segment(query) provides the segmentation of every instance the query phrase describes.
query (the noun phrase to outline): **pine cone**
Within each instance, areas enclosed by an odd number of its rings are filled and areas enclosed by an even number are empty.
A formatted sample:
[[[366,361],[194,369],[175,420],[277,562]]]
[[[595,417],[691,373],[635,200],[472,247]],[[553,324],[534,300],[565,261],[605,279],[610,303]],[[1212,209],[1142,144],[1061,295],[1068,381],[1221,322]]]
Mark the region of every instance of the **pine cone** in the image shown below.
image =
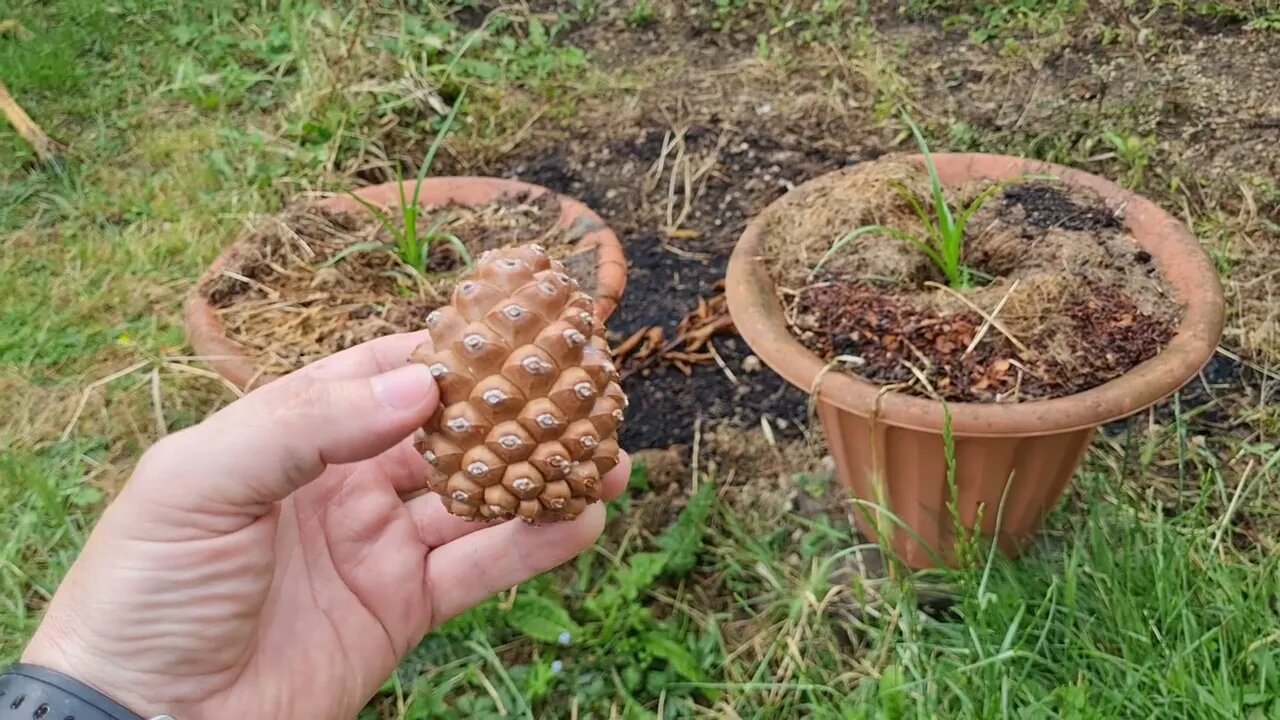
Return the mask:
[[[531,524],[573,519],[600,496],[603,475],[617,464],[620,451],[616,437],[627,402],[592,300],[539,245],[528,245],[487,252],[456,286],[450,304],[432,312],[426,322],[433,342],[416,350],[412,360],[427,364],[441,391],[441,408],[425,427],[427,435],[420,448],[429,464],[428,488],[442,496],[449,513],[468,518],[505,519],[518,516]]]

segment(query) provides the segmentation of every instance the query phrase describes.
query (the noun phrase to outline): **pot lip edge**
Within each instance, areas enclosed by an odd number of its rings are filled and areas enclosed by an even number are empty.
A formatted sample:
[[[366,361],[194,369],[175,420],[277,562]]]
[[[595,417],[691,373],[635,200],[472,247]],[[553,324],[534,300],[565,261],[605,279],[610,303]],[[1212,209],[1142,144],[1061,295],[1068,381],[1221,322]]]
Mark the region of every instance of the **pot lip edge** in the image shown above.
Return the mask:
[[[577,218],[585,218],[598,225],[576,240],[574,248],[585,249],[595,246],[601,248],[596,267],[600,284],[595,295],[598,315],[603,323],[615,312],[625,291],[628,266],[621,242],[612,228],[595,210],[577,198],[538,184],[512,178],[478,175],[428,176],[423,182],[420,207],[438,207],[453,200],[448,195],[449,189],[462,185],[490,188],[490,199],[530,192],[537,198],[550,193],[559,199],[561,214],[558,224],[567,227]],[[199,291],[207,279],[227,262],[231,254],[245,239],[241,236],[224,246],[198,277],[191,287],[183,304],[182,323],[190,345],[221,377],[246,392],[277,377],[264,373],[250,358],[247,351],[227,334],[215,308]],[[356,193],[369,193],[403,184],[409,191],[416,180],[402,180],[364,186],[350,191]],[[347,196],[339,191],[313,200],[313,204],[332,204]],[[426,191],[429,185],[439,185],[441,200],[431,203]]]
[[[1220,277],[1194,235],[1185,226],[1149,200],[1102,177],[1073,168],[1014,156],[980,153],[933,153],[934,158],[953,172],[978,165],[1003,166],[1004,171],[1053,172],[1064,184],[1089,187],[1145,217],[1143,234],[1159,245],[1158,251],[1144,246],[1159,262],[1167,280],[1178,292],[1185,311],[1173,337],[1161,352],[1114,379],[1083,392],[1045,400],[1008,404],[986,403],[947,403],[891,391],[880,394],[883,387],[846,372],[825,372],[826,363],[799,342],[780,319],[782,310],[764,262],[762,227],[784,197],[803,190],[818,179],[884,161],[919,161],[921,155],[901,153],[885,156],[818,175],[771,202],[750,221],[736,243],[729,260],[726,281],[728,309],[745,342],[760,359],[790,384],[810,393],[818,380],[817,403],[892,427],[941,435],[948,410],[954,436],[970,438],[1028,438],[1067,434],[1092,429],[1134,415],[1168,397],[1196,375],[1215,354],[1225,327],[1225,302]],[[1005,179],[1000,172],[975,172],[963,179]],[[1183,257],[1176,278],[1171,278],[1167,264],[1175,256]]]

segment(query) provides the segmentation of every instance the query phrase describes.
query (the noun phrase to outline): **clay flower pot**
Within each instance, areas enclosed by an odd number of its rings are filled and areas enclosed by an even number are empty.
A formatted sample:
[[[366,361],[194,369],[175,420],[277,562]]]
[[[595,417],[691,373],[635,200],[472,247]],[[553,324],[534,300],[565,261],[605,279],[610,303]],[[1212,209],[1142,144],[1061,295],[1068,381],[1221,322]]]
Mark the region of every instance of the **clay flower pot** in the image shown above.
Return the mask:
[[[206,270],[186,303],[185,324],[189,340],[197,355],[204,356],[216,372],[237,387],[248,390],[274,379],[260,370],[242,347],[227,335],[216,310],[199,291],[207,280],[219,274],[226,267],[236,243],[224,250]],[[561,195],[559,199],[561,210],[558,226],[564,229],[574,229],[580,236],[576,247],[581,250],[597,247],[595,315],[603,323],[616,308],[625,289],[627,265],[618,237],[597,214],[577,200]],[[418,205],[426,209],[450,205],[483,206],[505,196],[528,194],[535,197],[554,192],[544,187],[515,180],[485,177],[429,177],[422,184]],[[356,194],[374,206],[387,207],[400,203],[400,183],[392,182],[355,190]],[[367,212],[361,204],[346,194],[330,196],[316,203],[320,208],[354,213]],[[405,181],[404,197],[412,198],[414,181]]]
[[[933,154],[942,183],[951,187],[975,180],[1001,181],[1031,174],[1053,175],[1069,186],[1083,186],[1100,193],[1111,208],[1122,208],[1127,229],[1150,255],[1185,307],[1184,316],[1167,348],[1120,377],[1085,392],[1054,399],[1008,404],[949,403],[955,450],[957,507],[961,524],[995,538],[1003,552],[1015,554],[1032,540],[1072,477],[1099,426],[1132,415],[1168,397],[1196,375],[1213,354],[1224,328],[1225,304],[1218,273],[1195,237],[1180,223],[1151,202],[1099,177],[1064,167],[1014,157],[976,154]],[[859,528],[872,539],[889,545],[904,562],[916,568],[953,564],[956,539],[948,505],[947,461],[943,434],[945,409],[939,401],[892,392],[843,371],[825,371],[826,363],[790,334],[764,256],[764,227],[776,205],[768,208],[745,229],[730,259],[727,275],[727,304],[738,331],[762,361],[789,382],[816,395],[816,405],[840,482],[858,498],[878,505],[877,482],[888,510],[901,521],[872,521],[867,513],[857,512]],[[892,536],[880,539],[876,525],[888,529]],[[791,192],[806,194],[808,183]]]

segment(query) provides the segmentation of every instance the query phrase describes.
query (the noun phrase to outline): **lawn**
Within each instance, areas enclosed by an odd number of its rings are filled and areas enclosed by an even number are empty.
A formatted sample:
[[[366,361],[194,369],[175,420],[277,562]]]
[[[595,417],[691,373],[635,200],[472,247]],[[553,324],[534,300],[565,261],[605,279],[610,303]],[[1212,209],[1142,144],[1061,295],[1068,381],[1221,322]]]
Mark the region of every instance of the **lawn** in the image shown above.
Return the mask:
[[[63,149],[59,166],[43,165],[6,125],[0,128],[0,663],[14,660],[95,519],[149,442],[195,422],[236,397],[185,345],[180,305],[204,266],[252,222],[311,192],[340,190],[413,172],[451,106],[467,93],[434,171],[522,177],[583,199],[616,228],[633,263],[625,302],[610,326],[615,342],[649,326],[672,328],[714,289],[744,221],[796,182],[913,144],[899,113],[909,109],[936,149],[991,151],[1049,159],[1110,177],[1158,201],[1194,230],[1219,267],[1229,298],[1228,329],[1218,356],[1180,395],[1148,413],[1105,429],[1037,546],[1015,563],[976,548],[968,568],[912,575],[882,562],[854,533],[803,402],[765,371],[740,402],[713,402],[687,388],[726,383],[719,368],[652,367],[627,379],[635,407],[623,443],[639,460],[602,542],[571,565],[492,600],[426,638],[361,718],[615,717],[840,718],[1280,718],[1280,405],[1273,400],[1280,370],[1280,2],[1175,0],[906,0],[739,0],[321,1],[14,0],[0,14],[0,79]],[[720,349],[736,371],[749,351],[731,338]]]

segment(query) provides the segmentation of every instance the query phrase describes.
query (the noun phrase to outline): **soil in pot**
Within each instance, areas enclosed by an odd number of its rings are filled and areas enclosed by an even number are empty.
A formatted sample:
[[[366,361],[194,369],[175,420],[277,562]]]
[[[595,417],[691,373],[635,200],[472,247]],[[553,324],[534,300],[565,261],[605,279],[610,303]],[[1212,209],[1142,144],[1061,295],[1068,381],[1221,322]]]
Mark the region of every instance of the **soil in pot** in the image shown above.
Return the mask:
[[[878,223],[927,238],[927,230],[906,195],[917,197],[928,211],[931,191],[925,167],[908,162],[882,160],[816,180],[813,191],[780,202],[765,226],[765,251],[793,334],[809,349],[843,370],[904,392],[956,402],[1020,402],[1072,395],[1110,381],[1157,354],[1173,338],[1182,310],[1153,261],[1125,229],[1122,208],[1110,208],[1095,192],[1054,182],[1052,178],[1031,178],[1004,185],[969,219],[961,263],[971,269],[973,280],[967,288],[950,288],[927,256],[909,242],[876,231],[858,236],[821,263],[834,242],[854,229]],[[993,185],[989,181],[944,191],[953,208],[963,208]]]
[[[394,245],[394,240],[377,219],[367,212],[345,212],[311,204],[276,216],[241,240],[221,272],[205,281],[198,291],[216,308],[229,339],[239,343],[266,374],[285,374],[333,353],[380,336],[422,329],[424,316],[446,302],[465,261],[451,243],[440,241],[433,244],[423,273],[414,272],[391,251],[372,245]],[[489,249],[530,242],[541,243],[552,257],[563,261],[589,294],[595,286],[595,251],[574,252],[579,233],[557,227],[560,211],[559,199],[550,193],[539,196],[506,196],[482,207],[451,205],[422,212],[419,218],[420,233],[432,229],[460,238],[473,258]],[[394,224],[401,216],[398,207],[385,210]]]

